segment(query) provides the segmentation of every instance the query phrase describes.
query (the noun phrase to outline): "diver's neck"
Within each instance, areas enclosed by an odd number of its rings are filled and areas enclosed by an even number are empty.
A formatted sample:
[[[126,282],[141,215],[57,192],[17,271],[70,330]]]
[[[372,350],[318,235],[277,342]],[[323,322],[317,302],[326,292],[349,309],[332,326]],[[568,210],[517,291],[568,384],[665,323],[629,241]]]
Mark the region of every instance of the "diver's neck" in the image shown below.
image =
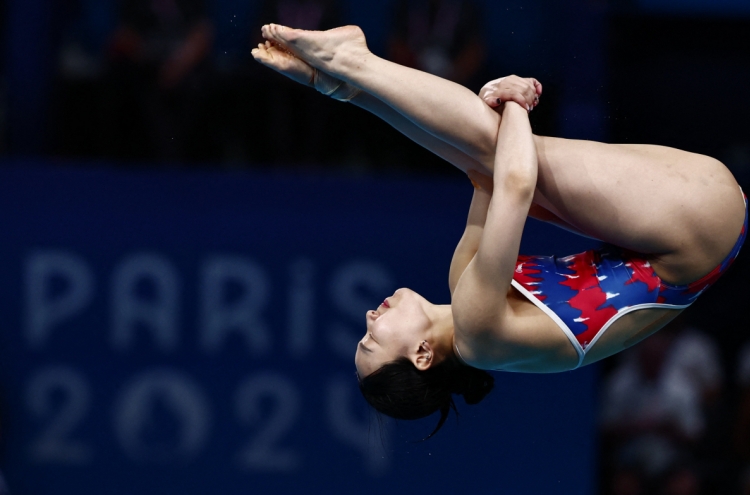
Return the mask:
[[[453,353],[454,327],[452,310],[451,305],[434,305],[430,317],[432,322],[431,335],[431,343],[437,353],[442,356],[448,356]]]

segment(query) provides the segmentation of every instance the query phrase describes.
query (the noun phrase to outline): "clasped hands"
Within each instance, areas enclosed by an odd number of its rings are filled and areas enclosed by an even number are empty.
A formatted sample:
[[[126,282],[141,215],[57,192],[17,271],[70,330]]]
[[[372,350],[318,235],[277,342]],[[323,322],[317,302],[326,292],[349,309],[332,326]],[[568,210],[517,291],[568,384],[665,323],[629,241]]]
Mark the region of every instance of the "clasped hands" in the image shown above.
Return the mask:
[[[517,103],[531,112],[539,103],[542,92],[542,84],[534,78],[522,78],[518,76],[512,75],[491,81],[484,85],[479,93],[479,97],[489,106],[501,113],[506,102],[512,101]],[[483,174],[476,170],[469,169],[466,173],[476,189],[492,194],[493,188],[493,178]]]
[[[498,111],[502,111],[502,107],[506,101],[513,101],[525,108],[530,112],[539,104],[539,99],[542,94],[542,84],[534,78],[523,78],[513,75],[487,82],[479,93],[479,97],[488,105]]]

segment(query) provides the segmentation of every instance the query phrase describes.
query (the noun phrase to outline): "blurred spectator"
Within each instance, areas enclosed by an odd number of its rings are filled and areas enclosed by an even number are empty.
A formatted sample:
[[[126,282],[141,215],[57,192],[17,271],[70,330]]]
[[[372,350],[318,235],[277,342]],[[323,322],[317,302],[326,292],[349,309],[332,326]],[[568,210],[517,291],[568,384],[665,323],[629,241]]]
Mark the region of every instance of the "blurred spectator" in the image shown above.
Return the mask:
[[[700,487],[709,493],[723,492],[730,489],[727,482],[731,453],[726,447],[731,441],[731,425],[725,420],[730,413],[724,392],[723,369],[719,349],[713,338],[687,323],[683,314],[662,332],[676,334],[667,367],[673,373],[681,374],[691,381],[695,391],[699,394],[704,425],[703,434],[692,446],[691,459],[692,466],[679,466],[670,473],[672,490],[682,489],[686,495]],[[700,472],[700,480],[694,475]]]
[[[672,495],[688,495],[700,492],[701,478],[699,470],[692,465],[695,447],[702,438],[706,425],[706,409],[720,397],[722,384],[721,367],[716,346],[707,336],[694,329],[673,326],[650,337],[630,351],[623,354],[621,362],[604,384],[602,403],[602,416],[604,443],[613,456],[611,469],[613,473],[611,492],[621,495],[647,493],[656,485],[661,485],[661,493]]]
[[[482,72],[486,49],[483,37],[483,25],[477,5],[469,0],[399,0],[396,5],[395,17],[393,23],[394,28],[389,40],[388,51],[388,58],[397,63],[425,71],[470,87],[483,84]]]
[[[678,466],[665,476],[665,481],[661,489],[660,495],[700,495],[701,491],[701,482],[697,474],[697,469],[693,467],[685,465],[686,466]]]
[[[738,365],[738,383],[741,390],[740,395],[738,415],[734,437],[736,450],[744,466],[744,474],[741,481],[743,495],[750,495],[750,341],[744,347],[740,353]]]
[[[665,367],[665,372],[677,374],[685,377],[690,381],[693,388],[700,396],[701,403],[705,408],[715,403],[721,395],[723,380],[721,362],[717,345],[707,334],[692,326],[678,326],[680,322],[676,321],[661,332],[673,338]]]
[[[750,342],[747,342],[740,352],[738,364],[738,384],[746,391],[750,391]],[[750,442],[747,446],[750,447]]]
[[[120,0],[120,23],[111,38],[108,52],[109,68],[107,85],[111,93],[107,99],[113,119],[109,145],[114,156],[131,159],[187,160],[205,158],[202,147],[212,139],[202,114],[206,109],[206,86],[209,80],[208,59],[213,41],[213,24],[209,21],[203,0]]]
[[[111,21],[112,15],[110,2],[105,2],[93,0],[68,0],[55,12],[63,18],[57,21],[63,24],[60,28],[60,46],[58,59],[60,75],[67,80],[81,80],[97,78],[102,74],[102,49],[112,29]]]
[[[102,77],[105,69],[104,50],[113,27],[114,8],[111,1],[87,0],[69,0],[55,4],[55,39],[58,43],[56,84],[53,93],[51,114],[52,152],[59,155],[78,157],[98,157],[104,153],[104,123],[107,119],[102,106]]]

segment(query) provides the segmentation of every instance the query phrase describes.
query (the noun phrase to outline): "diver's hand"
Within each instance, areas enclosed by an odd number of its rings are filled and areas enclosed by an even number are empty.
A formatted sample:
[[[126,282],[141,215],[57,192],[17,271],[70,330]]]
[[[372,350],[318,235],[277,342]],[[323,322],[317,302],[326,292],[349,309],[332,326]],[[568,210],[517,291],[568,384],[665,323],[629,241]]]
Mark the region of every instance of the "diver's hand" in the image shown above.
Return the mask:
[[[489,82],[480,90],[479,95],[489,106],[498,110],[503,110],[500,108],[506,101],[513,101],[530,111],[538,105],[540,97],[542,93],[542,84],[534,78],[523,78],[513,75],[497,79]]]

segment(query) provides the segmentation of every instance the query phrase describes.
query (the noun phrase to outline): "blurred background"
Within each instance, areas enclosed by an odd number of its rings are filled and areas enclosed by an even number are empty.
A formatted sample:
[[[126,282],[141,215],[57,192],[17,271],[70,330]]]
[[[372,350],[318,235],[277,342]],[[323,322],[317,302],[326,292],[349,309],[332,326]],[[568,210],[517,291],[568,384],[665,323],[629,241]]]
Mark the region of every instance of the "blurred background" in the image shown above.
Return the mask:
[[[537,77],[545,86],[541,104],[531,117],[535,133],[571,138],[673,146],[722,159],[747,191],[750,186],[750,3],[745,0],[387,0],[0,0],[0,494],[331,493],[405,493],[427,488],[442,493],[540,493],[638,495],[750,494],[750,334],[744,281],[750,280],[750,260],[745,252],[721,281],[666,329],[619,356],[582,370],[551,376],[497,375],[497,390],[478,408],[466,408],[433,441],[416,443],[434,427],[431,420],[406,425],[376,417],[358,396],[351,351],[362,330],[361,315],[401,286],[410,286],[436,302],[448,303],[447,269],[472,193],[463,175],[360,109],[325,98],[254,63],[249,51],[260,41],[260,25],[271,21],[309,29],[360,24],[374,53],[479,90],[486,81],[509,74]],[[545,255],[590,248],[591,243],[530,220],[522,250]]]

